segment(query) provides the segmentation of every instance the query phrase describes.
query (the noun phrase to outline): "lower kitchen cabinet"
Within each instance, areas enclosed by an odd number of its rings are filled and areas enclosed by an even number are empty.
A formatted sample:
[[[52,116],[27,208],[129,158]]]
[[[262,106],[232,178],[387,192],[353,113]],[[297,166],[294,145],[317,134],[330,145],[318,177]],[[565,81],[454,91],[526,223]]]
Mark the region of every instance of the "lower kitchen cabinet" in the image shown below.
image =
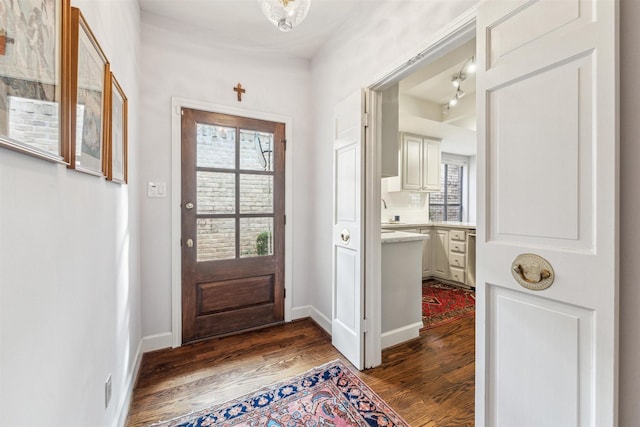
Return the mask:
[[[427,238],[422,243],[422,275],[423,279],[434,277],[475,287],[475,230],[433,225],[419,229],[413,228],[404,228],[394,227],[395,230],[424,234]]]
[[[432,236],[431,229],[421,229],[420,232],[428,237],[423,242],[422,265],[422,277],[428,277],[432,275],[432,252],[433,254],[432,245]]]
[[[432,275],[438,277],[445,279],[449,279],[449,259],[448,255],[449,249],[449,231],[445,229],[433,229],[433,239],[432,250],[433,254],[432,263]]]

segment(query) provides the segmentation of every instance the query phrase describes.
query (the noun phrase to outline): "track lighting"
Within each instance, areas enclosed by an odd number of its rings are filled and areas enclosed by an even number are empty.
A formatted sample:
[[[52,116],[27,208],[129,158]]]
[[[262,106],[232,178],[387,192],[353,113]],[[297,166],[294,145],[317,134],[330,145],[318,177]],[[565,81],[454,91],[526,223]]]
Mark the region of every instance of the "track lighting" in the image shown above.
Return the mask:
[[[471,74],[475,73],[476,69],[475,57],[473,55],[470,59],[466,68],[466,71]]]
[[[452,78],[451,82],[453,87],[458,88],[459,88],[461,84],[466,78],[466,74],[462,73],[455,74]]]
[[[467,77],[467,73],[471,74],[475,72],[476,66],[474,59],[475,57],[471,56],[463,65],[459,72],[453,75],[451,81],[452,86],[456,88],[456,91],[453,96],[448,102],[449,103],[443,105],[442,115],[448,115],[451,107],[455,107],[460,99],[464,97],[465,93],[462,89],[461,86],[463,82]]]

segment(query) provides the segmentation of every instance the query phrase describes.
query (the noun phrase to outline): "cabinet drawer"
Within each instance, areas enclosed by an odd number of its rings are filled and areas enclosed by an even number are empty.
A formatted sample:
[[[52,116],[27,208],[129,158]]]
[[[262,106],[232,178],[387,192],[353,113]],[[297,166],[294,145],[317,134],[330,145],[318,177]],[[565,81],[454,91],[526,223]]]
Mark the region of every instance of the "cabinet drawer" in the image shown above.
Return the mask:
[[[465,283],[465,272],[463,269],[452,267],[450,270],[450,276],[451,280],[462,283]]]
[[[455,267],[464,268],[465,266],[465,256],[461,254],[451,253],[449,256],[450,266]]]
[[[466,246],[465,242],[455,241],[450,241],[450,251],[464,254],[465,252]]]
[[[466,234],[464,230],[451,230],[450,229],[449,234],[450,241],[465,241]]]

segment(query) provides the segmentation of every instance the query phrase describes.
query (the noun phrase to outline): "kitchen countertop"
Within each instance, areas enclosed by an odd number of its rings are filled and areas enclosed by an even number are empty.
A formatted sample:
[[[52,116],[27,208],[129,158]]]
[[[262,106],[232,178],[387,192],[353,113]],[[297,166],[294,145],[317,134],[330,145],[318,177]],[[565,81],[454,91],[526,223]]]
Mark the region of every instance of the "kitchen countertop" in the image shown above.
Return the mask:
[[[424,240],[428,238],[428,236],[424,234],[415,233],[399,231],[381,232],[381,243],[396,243],[401,242],[420,241]]]
[[[476,227],[475,223],[452,221],[443,221],[439,222],[429,222],[419,223],[413,222],[409,223],[399,222],[385,222],[381,223],[381,228],[384,229],[411,228],[444,227],[456,228],[471,229],[475,229]]]

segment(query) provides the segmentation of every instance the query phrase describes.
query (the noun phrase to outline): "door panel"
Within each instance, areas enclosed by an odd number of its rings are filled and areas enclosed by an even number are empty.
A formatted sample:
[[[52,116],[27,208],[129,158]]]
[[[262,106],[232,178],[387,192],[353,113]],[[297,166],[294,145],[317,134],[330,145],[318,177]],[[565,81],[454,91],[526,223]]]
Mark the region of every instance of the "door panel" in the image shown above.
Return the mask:
[[[478,149],[477,330],[476,426],[615,426],[616,416],[618,231],[617,226],[618,193],[617,180],[618,166],[616,62],[617,58],[617,1],[543,0],[536,1],[489,1],[479,5],[477,25],[478,73],[477,77]],[[517,267],[516,256],[529,253],[540,255],[551,264],[555,278],[550,288],[535,291],[519,284],[515,278],[522,270],[528,282],[538,282],[540,266]]]
[[[362,123],[363,103],[363,96],[359,91],[340,103],[335,111],[334,170],[333,280],[332,344],[358,369],[364,369],[364,306],[363,237],[361,232],[363,224],[363,163],[364,159]]]
[[[182,110],[182,260],[183,342],[269,325],[284,320],[284,124],[187,109]]]
[[[491,175],[491,189],[493,196],[491,240],[527,242],[547,246],[593,251],[592,231],[593,205],[593,135],[591,130],[593,109],[593,53],[565,64],[556,64],[552,68],[534,72],[523,80],[517,80],[490,92],[488,128],[491,159],[496,166]]]
[[[423,152],[423,145],[422,138],[418,138],[410,135],[405,135],[402,142],[403,146],[402,160],[403,162],[402,168],[403,188],[407,190],[419,190],[423,189],[422,174],[423,165],[421,157]]]
[[[496,379],[502,386],[494,389],[495,411],[492,417],[496,425],[513,426],[580,426],[580,397],[592,395],[592,382],[581,380],[588,377],[594,360],[590,351],[593,347],[593,311],[561,302],[552,301],[532,295],[526,295],[499,287],[492,287],[490,291],[490,329],[495,339],[491,340],[493,354],[509,355],[494,365]],[[525,411],[528,415],[526,420],[514,408]]]

